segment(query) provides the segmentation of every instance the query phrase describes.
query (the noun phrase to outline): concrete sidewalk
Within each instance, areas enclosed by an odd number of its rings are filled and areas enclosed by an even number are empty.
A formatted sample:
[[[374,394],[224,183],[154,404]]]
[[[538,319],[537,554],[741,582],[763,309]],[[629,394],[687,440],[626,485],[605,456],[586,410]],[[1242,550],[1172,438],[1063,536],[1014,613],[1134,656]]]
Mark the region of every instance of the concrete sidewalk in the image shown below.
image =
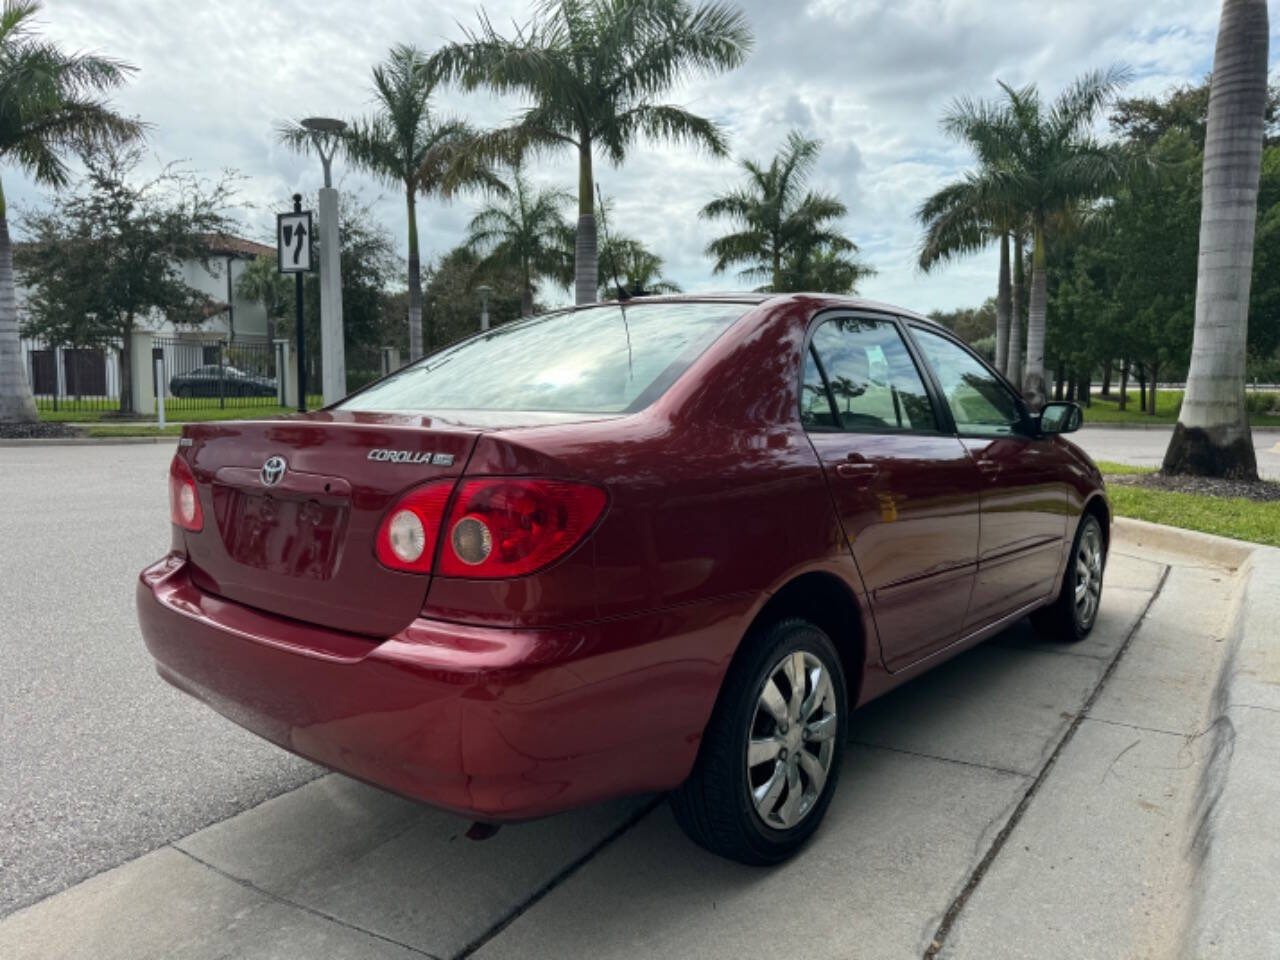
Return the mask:
[[[1249,553],[1240,570],[1119,540],[1113,551],[1099,624],[1087,642],[1067,648],[1039,640],[1024,623],[855,714],[844,776],[823,828],[804,853],[776,870],[749,869],[714,858],[685,841],[658,797],[620,801],[501,831],[480,844],[463,838],[466,823],[332,774],[80,884],[0,920],[0,957],[121,958],[695,957],[740,959],[782,953],[811,957],[1273,957],[1280,954],[1271,923],[1280,838],[1274,817],[1280,782],[1273,746],[1280,726],[1280,651],[1275,639],[1280,551]]]

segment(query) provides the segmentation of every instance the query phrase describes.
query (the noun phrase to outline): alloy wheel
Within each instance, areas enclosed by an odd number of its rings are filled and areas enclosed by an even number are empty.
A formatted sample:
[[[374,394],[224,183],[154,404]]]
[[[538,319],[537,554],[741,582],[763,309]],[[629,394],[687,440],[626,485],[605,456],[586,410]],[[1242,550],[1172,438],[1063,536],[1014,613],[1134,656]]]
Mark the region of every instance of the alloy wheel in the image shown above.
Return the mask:
[[[1082,533],[1075,559],[1076,578],[1074,595],[1077,623],[1083,628],[1091,627],[1098,610],[1103,576],[1103,551],[1100,532],[1095,524],[1089,524]]]
[[[836,747],[835,738],[838,727],[837,702],[829,671],[815,655],[802,651],[792,651],[776,662],[768,673],[758,694],[746,751],[747,787],[752,805],[761,821],[769,828],[787,830],[797,825],[813,810],[826,785]]]

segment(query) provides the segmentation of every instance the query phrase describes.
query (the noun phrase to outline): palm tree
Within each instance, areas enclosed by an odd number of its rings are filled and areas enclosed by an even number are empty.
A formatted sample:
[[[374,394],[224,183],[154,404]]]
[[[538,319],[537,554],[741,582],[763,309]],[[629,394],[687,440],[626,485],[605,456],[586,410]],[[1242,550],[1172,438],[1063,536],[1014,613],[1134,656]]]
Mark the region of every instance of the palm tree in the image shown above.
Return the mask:
[[[1083,205],[1102,198],[1122,183],[1131,169],[1128,156],[1118,145],[1102,143],[1091,133],[1096,117],[1130,74],[1125,68],[1115,67],[1083,75],[1051,104],[1045,104],[1034,84],[1017,89],[1001,82],[1005,103],[996,105],[967,100],[957,101],[943,124],[975,146],[981,167],[967,176],[967,193],[985,209],[1000,209],[1017,212],[1012,228],[1025,216],[1032,247],[1026,359],[1022,380],[1023,393],[1034,410],[1045,403],[1044,358],[1047,289],[1046,243],[1053,225]]]
[[[1163,462],[1163,472],[1257,479],[1256,459],[1244,402],[1247,324],[1266,101],[1269,21],[1266,0],[1224,0],[1212,74],[1204,158],[1199,255],[1192,354],[1185,396],[1175,430]]]
[[[476,162],[475,154],[466,148],[476,134],[464,121],[436,118],[430,106],[436,83],[424,52],[403,43],[390,49],[387,60],[372,69],[375,114],[351,122],[340,136],[340,145],[348,161],[388,184],[400,187],[404,192],[408,229],[409,344],[410,360],[422,356],[425,342],[428,352],[434,347],[434,332],[428,316],[424,335],[420,250],[416,214],[417,196],[451,198],[457,191],[469,187],[496,188],[496,179],[486,165]],[[303,153],[313,146],[311,134],[297,124],[284,124],[277,131],[282,142]]]
[[[68,54],[33,34],[34,21],[40,10],[39,0],[6,0],[0,15],[0,160],[14,163],[37,182],[58,190],[69,182],[70,173],[62,156],[69,151],[81,153],[141,137],[144,125],[113,112],[101,95],[122,84],[136,68],[122,61],[88,54]],[[37,410],[22,362],[17,317],[12,245],[9,235],[5,197],[0,183],[0,422],[35,422]]]
[[[532,316],[537,280],[543,277],[559,277],[563,269],[561,239],[568,226],[560,210],[574,201],[573,194],[557,189],[535,190],[517,166],[503,195],[482,208],[470,221],[467,245],[472,251],[483,255],[477,270],[515,269],[521,278],[521,316]]]
[[[817,255],[842,257],[856,252],[856,245],[831,227],[831,222],[844,216],[848,208],[835,196],[805,190],[822,145],[792,130],[783,149],[766,167],[750,159],[739,162],[746,175],[746,185],[711,200],[699,213],[705,219],[727,219],[740,229],[709,242],[706,253],[716,259],[712,271],[719,274],[734,266],[742,266],[739,275],[745,279],[765,281],[762,290],[778,292],[806,287],[806,259]],[[844,258],[855,271],[866,271],[866,267]]]
[[[718,156],[727,153],[724,135],[714,122],[656,99],[693,72],[712,73],[732,69],[743,62],[754,40],[743,16],[735,7],[716,1],[693,7],[682,0],[552,0],[543,4],[532,21],[507,37],[498,34],[483,13],[478,27],[467,32],[464,42],[447,45],[431,58],[436,74],[459,82],[467,91],[485,86],[498,93],[517,93],[532,101],[513,126],[491,133],[483,143],[492,156],[515,157],[529,150],[556,150],[570,147],[577,151],[579,164],[578,193],[579,208],[575,250],[575,302],[595,302],[598,285],[598,254],[594,207],[593,159],[597,149],[615,165],[623,163],[630,147],[641,137],[703,146]]]
[[[678,284],[662,277],[664,262],[662,258],[648,249],[639,241],[630,237],[610,235],[600,246],[601,292],[606,299],[619,299],[624,292],[628,296],[680,293],[681,289]],[[620,283],[622,290],[617,289]]]
[[[1007,376],[1012,368],[1010,360],[1010,342],[1013,294],[1010,265],[1010,240],[1020,212],[998,202],[981,175],[969,174],[939,190],[921,204],[916,217],[926,228],[918,262],[925,273],[944,262],[985,249],[992,241],[998,241],[1000,254],[997,297],[996,367]],[[987,102],[977,103],[963,98],[955,101],[942,120],[942,127],[948,135],[969,145],[981,160],[989,163],[994,158],[983,156],[990,140],[984,133],[994,125],[1009,122],[1000,105]]]

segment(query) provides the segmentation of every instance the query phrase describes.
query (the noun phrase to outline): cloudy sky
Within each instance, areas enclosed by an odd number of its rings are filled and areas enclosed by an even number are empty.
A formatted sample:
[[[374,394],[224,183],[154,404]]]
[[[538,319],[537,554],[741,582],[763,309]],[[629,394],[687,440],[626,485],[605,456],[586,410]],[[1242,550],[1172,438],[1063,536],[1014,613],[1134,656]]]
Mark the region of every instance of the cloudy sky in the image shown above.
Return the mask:
[[[964,169],[971,158],[939,133],[936,119],[956,95],[991,96],[997,78],[1019,85],[1033,81],[1052,94],[1081,71],[1120,62],[1134,69],[1133,93],[1153,92],[1202,77],[1211,66],[1219,3],[1210,0],[741,0],[758,40],[747,65],[727,77],[693,79],[669,98],[724,124],[734,155],[768,159],[793,127],[826,144],[814,186],[837,193],[850,209],[843,226],[879,273],[862,285],[863,294],[925,311],[978,304],[994,291],[994,255],[977,255],[924,277],[913,267],[919,235],[912,213],[921,199]],[[245,234],[269,241],[273,209],[291,193],[318,187],[319,160],[297,157],[273,142],[272,125],[279,119],[317,114],[349,117],[369,109],[369,68],[394,42],[412,42],[428,50],[460,36],[459,23],[472,24],[477,4],[468,0],[412,4],[390,0],[222,0],[187,4],[178,0],[46,0],[43,18],[46,33],[68,47],[102,52],[131,61],[140,71],[116,99],[120,108],[153,124],[150,146],[158,162],[183,159],[208,172],[231,167],[245,175]],[[710,196],[735,184],[735,165],[686,149],[640,143],[623,169],[597,163],[597,178],[616,205],[613,226],[643,240],[666,259],[667,274],[690,291],[740,287],[734,276],[713,276],[703,251],[714,229],[695,215]],[[419,222],[427,257],[446,251],[461,240],[476,203],[464,199],[447,206],[433,201],[419,205]],[[404,213],[399,193],[358,173],[338,169],[342,189],[360,193],[403,245]],[[488,126],[513,116],[520,102],[447,90],[438,96],[437,109]],[[577,165],[567,152],[533,168],[539,182],[572,187]],[[533,4],[527,0],[496,0],[485,5],[495,24],[526,19]],[[43,195],[7,168],[4,182],[11,204],[39,204]],[[1273,79],[1280,78],[1280,0],[1271,4]],[[569,294],[548,289],[543,299],[564,302]]]

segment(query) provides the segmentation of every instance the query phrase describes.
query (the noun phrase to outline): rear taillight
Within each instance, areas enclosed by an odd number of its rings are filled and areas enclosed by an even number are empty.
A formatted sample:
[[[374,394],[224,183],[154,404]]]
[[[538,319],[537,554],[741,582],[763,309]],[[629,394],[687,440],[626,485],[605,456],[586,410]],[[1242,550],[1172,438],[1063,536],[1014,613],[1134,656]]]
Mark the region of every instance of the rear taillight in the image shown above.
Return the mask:
[[[607,501],[603,491],[591,485],[550,480],[493,478],[467,481],[462,484],[449,520],[449,534],[441,552],[439,573],[449,576],[489,578],[515,577],[533,572],[557,560],[578,543],[598,519]]]
[[[400,499],[383,519],[376,539],[376,553],[380,562],[393,569],[424,573],[431,571],[433,555],[453,481],[441,481],[416,488]]]
[[[462,482],[446,519],[444,509],[451,486],[447,483],[430,484],[410,492],[386,514],[379,531],[376,549],[379,560],[390,568],[430,573],[437,540],[441,540],[436,572],[446,576],[490,579],[523,576],[548,566],[578,544],[599,518],[607,501],[603,490],[587,484],[541,479],[486,478]]]
[[[171,463],[169,474],[169,495],[171,510],[171,519],[173,523],[189,531],[198,532],[202,529],[203,521],[202,510],[193,474],[189,465],[179,456],[175,455]]]

